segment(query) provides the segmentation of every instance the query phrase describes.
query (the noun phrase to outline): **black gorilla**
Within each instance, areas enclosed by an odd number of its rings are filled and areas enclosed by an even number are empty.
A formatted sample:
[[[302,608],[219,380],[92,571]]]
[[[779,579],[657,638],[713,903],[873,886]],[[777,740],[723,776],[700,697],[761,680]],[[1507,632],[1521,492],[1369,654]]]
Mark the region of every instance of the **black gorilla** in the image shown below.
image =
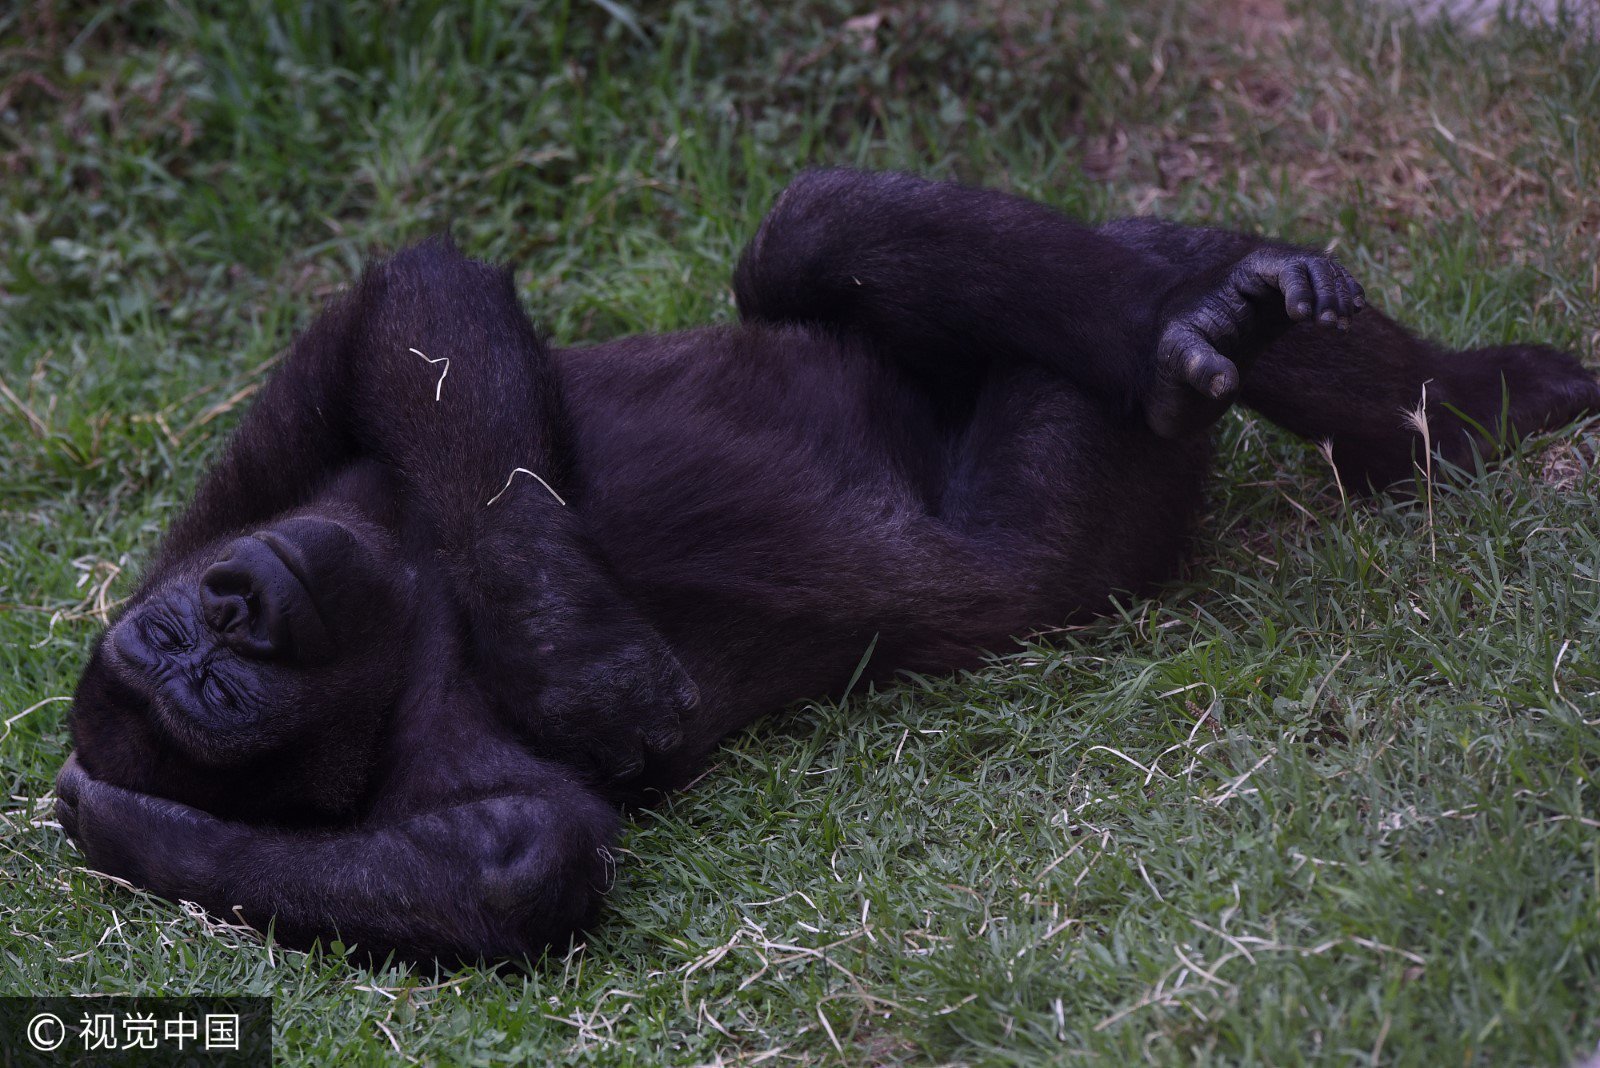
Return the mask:
[[[1449,353],[1364,306],[1363,290],[1327,255],[1242,235],[1135,218],[1091,230],[1025,199],[902,176],[824,170],[804,175],[780,197],[740,262],[735,283],[742,324],[558,350],[544,345],[517,302],[509,276],[434,240],[373,268],[299,339],[166,539],[143,584],[95,647],[71,711],[77,752],[58,780],[60,820],[99,869],[265,927],[293,945],[335,933],[375,954],[454,959],[530,955],[587,921],[601,892],[621,803],[688,779],[723,735],[800,698],[839,693],[874,641],[868,676],[954,670],[1018,634],[1084,615],[1172,575],[1200,496],[1211,423],[1237,399],[1305,438],[1327,439],[1345,487],[1380,486],[1410,474],[1419,437],[1403,418],[1425,396],[1432,441],[1448,460],[1600,407],[1600,388],[1571,356],[1533,345]]]

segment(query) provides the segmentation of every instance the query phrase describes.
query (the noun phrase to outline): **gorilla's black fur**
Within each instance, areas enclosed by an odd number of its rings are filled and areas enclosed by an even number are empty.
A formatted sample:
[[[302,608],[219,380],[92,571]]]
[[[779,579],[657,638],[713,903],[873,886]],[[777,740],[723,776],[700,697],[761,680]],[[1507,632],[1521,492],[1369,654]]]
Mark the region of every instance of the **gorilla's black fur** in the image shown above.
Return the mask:
[[[264,926],[292,944],[335,933],[370,952],[453,959],[529,955],[585,922],[602,891],[618,807],[645,787],[683,783],[723,735],[798,699],[839,693],[874,641],[868,676],[954,670],[1018,634],[1094,612],[1173,573],[1199,500],[1211,424],[1236,398],[1300,435],[1327,440],[1346,488],[1378,487],[1410,474],[1420,438],[1403,417],[1426,395],[1431,441],[1451,461],[1600,406],[1600,389],[1571,356],[1533,345],[1449,353],[1364,307],[1362,289],[1328,256],[1243,235],[1136,218],[1089,229],[1025,199],[904,176],[821,170],[803,175],[779,199],[743,257],[734,281],[742,325],[552,350],[528,323],[506,272],[470,261],[437,239],[373,267],[299,339],[164,542],[143,584],[96,646],[72,707],[77,753],[59,779],[61,821],[100,869]]]

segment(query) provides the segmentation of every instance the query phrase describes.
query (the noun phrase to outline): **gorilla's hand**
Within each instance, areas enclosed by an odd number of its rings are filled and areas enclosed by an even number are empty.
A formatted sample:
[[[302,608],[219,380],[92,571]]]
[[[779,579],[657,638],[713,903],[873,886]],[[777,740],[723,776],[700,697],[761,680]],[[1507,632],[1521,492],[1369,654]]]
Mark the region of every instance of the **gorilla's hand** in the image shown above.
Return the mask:
[[[93,779],[73,753],[58,774],[56,785],[56,813],[58,821],[96,870],[123,879],[169,899],[207,902],[215,897],[214,879],[237,845],[229,825],[201,811],[173,801],[137,793]]]
[[[1196,296],[1184,297],[1180,311],[1163,325],[1156,351],[1156,378],[1144,405],[1147,425],[1159,436],[1173,439],[1209,426],[1229,407],[1240,385],[1240,376],[1263,350],[1297,322],[1310,321],[1343,330],[1365,304],[1364,290],[1346,270],[1326,255],[1297,249],[1270,247],[1251,252],[1229,268],[1223,281]]]
[[[625,620],[595,635],[594,641],[563,642],[538,661],[543,682],[537,701],[537,713],[529,725],[541,752],[583,766],[609,785],[629,782],[675,750],[682,739],[684,719],[699,705],[699,691],[655,629],[637,620]]]
[[[609,845],[619,818],[609,806],[547,765],[536,766],[523,794],[468,801],[356,829],[288,831],[220,820],[200,810],[105,783],[90,776],[74,755],[57,777],[57,818],[94,868],[170,899],[196,902],[215,915],[272,932],[284,944],[299,947],[338,937],[377,963],[392,953],[405,959],[455,961],[535,956],[588,921],[609,878]]]
[[[602,784],[617,785],[631,781],[678,748],[685,720],[699,704],[699,693],[670,646],[611,575],[583,533],[578,509],[557,508],[552,515],[543,489],[518,484],[507,497],[478,515],[469,562],[456,580],[457,595],[467,597],[477,657],[489,698],[539,755],[581,768]]]

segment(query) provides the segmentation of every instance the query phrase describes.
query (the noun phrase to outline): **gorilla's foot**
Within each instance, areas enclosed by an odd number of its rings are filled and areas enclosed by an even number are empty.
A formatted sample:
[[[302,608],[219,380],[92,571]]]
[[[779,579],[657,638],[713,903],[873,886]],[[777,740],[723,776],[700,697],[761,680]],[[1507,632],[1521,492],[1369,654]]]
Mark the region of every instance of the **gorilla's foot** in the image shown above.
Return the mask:
[[[1159,437],[1177,438],[1209,426],[1229,407],[1239,387],[1240,376],[1263,350],[1296,322],[1310,321],[1342,330],[1365,304],[1364,290],[1344,268],[1326,255],[1295,249],[1267,248],[1250,253],[1231,267],[1222,283],[1189,300],[1186,307],[1164,325],[1156,350],[1156,377],[1143,405],[1147,424]]]
[[[1434,426],[1435,440],[1446,460],[1469,466],[1473,448],[1486,456],[1494,456],[1508,444],[1537,431],[1557,428],[1600,410],[1600,381],[1569,353],[1544,345],[1505,345],[1444,355],[1430,391],[1429,420]]]

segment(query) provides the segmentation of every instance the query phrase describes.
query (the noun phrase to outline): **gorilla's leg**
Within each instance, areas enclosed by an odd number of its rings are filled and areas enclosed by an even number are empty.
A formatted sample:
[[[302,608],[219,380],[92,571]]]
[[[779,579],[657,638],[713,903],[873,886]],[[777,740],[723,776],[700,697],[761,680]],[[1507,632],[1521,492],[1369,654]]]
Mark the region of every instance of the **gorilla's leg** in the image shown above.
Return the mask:
[[[1588,412],[1600,411],[1600,383],[1572,355],[1541,345],[1513,345],[1455,352],[1413,335],[1377,311],[1368,310],[1341,336],[1295,328],[1267,350],[1245,377],[1240,399],[1272,420],[1306,439],[1331,442],[1332,459],[1344,484],[1354,490],[1378,489],[1411,476],[1422,454],[1422,437],[1409,414],[1424,408],[1432,447],[1450,463],[1470,467],[1475,451],[1487,460],[1509,441],[1535,431],[1559,427]]]
[[[1022,631],[1106,611],[1111,595],[1136,594],[1172,577],[1184,553],[1199,504],[1211,452],[1208,434],[1165,439],[1038,364],[1009,360],[996,364],[979,394],[972,420],[955,443],[956,463],[940,504],[940,517],[994,566],[991,587],[975,600],[967,618],[988,629],[973,638],[989,649]]]
[[[1116,411],[1139,414],[1156,433],[1175,438],[1203,429],[1227,407],[1238,385],[1238,369],[1297,320],[1315,318],[1329,327],[1344,322],[1360,303],[1359,287],[1324,254],[1286,246],[1254,246],[1216,263],[1167,256],[1117,234],[1086,228],[1037,203],[994,191],[933,182],[911,176],[834,170],[806,172],[781,195],[743,256],[734,279],[740,312],[749,319],[818,324],[865,336],[882,352],[954,395],[971,396],[992,360],[1032,361],[1052,370]]]
[[[1600,408],[1600,384],[1572,355],[1541,345],[1510,345],[1455,352],[1415,335],[1374,308],[1351,319],[1347,330],[1330,332],[1297,325],[1286,328],[1244,372],[1238,399],[1298,435],[1332,444],[1333,460],[1345,485],[1354,490],[1380,488],[1411,475],[1423,439],[1407,414],[1425,406],[1430,441],[1447,461],[1469,465],[1474,450],[1491,457],[1505,439],[1561,425]],[[1105,224],[1099,232],[1198,276],[1282,246],[1248,235],[1213,229],[1185,227],[1165,220],[1138,217]]]
[[[1151,377],[1156,303],[1180,276],[1169,264],[1088,229],[1040,204],[994,191],[936,182],[904,174],[822,170],[803,173],[780,195],[742,256],[733,280],[738,306],[746,319],[824,325],[867,337],[880,350],[935,381],[970,387],[992,358],[1048,361],[1072,381],[1126,411],[1133,411]]]

